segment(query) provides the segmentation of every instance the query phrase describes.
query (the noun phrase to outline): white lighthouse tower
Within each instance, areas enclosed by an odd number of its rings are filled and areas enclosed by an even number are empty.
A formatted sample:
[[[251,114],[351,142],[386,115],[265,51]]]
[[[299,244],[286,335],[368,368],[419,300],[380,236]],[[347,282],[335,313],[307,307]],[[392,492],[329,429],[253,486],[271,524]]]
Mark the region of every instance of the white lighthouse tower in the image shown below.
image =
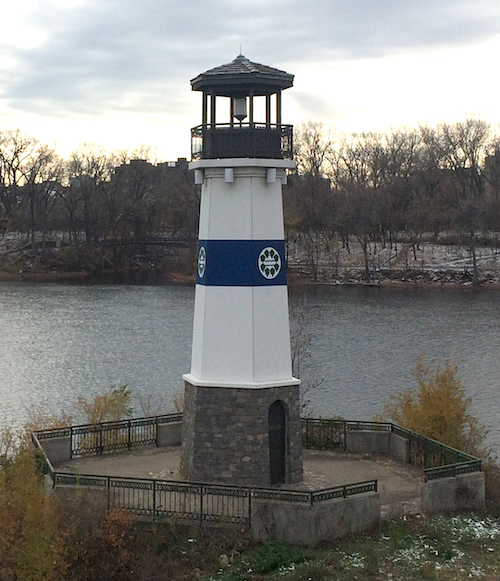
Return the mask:
[[[192,89],[203,93],[202,124],[192,130],[194,158],[189,167],[195,170],[195,179],[202,187],[191,371],[184,376],[185,390],[181,471],[190,480],[262,485],[296,482],[302,480],[301,428],[299,412],[299,381],[292,376],[282,203],[282,184],[286,183],[286,170],[294,168],[292,157],[292,126],[281,124],[281,91],[293,85],[293,74],[252,62],[240,54],[233,62],[208,70],[191,81]],[[221,123],[218,116],[222,107],[227,119]]]

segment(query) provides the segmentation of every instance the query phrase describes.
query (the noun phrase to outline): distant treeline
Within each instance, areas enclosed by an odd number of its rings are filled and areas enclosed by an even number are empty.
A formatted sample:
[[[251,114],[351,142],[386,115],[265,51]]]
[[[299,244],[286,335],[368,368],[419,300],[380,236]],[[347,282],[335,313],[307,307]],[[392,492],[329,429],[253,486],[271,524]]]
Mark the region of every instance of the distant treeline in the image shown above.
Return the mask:
[[[106,263],[118,266],[138,250],[129,244],[142,242],[159,235],[186,240],[196,240],[199,210],[199,190],[195,186],[185,158],[172,162],[159,163],[151,149],[143,147],[134,151],[110,152],[96,145],[82,145],[65,160],[60,157],[55,149],[19,132],[0,132],[0,229],[20,231],[30,235],[32,248],[36,248],[45,256],[48,247],[47,238],[56,232],[73,251],[64,253],[70,268],[98,265],[105,254],[101,247],[113,248],[106,252]]]
[[[497,244],[500,228],[500,135],[494,132],[490,124],[480,119],[470,118],[457,123],[396,129],[385,133],[365,133],[341,135],[320,123],[309,123],[298,127],[295,137],[295,151],[297,170],[285,195],[285,224],[288,237],[300,238],[313,266],[318,244],[337,235],[344,245],[358,244],[364,253],[366,269],[368,275],[368,254],[372,243],[392,244],[402,238],[416,247],[429,235],[436,243],[444,233],[469,249],[477,277],[476,246],[484,243]]]
[[[457,242],[468,247],[474,262],[476,247],[486,239],[495,245],[500,231],[500,135],[485,121],[474,117],[456,123],[393,129],[389,132],[342,134],[321,123],[311,122],[296,127],[294,141],[297,169],[284,190],[285,231],[288,239],[299,240],[307,251],[314,267],[314,257],[321,242],[338,236],[346,247],[356,242],[365,254],[367,265],[370,244],[374,242],[391,245],[402,237],[416,247],[429,235],[437,242],[443,233],[452,234]],[[103,245],[115,248],[109,260],[119,263],[124,258],[118,244],[144,241],[159,235],[196,241],[199,212],[200,187],[195,186],[186,160],[159,164],[151,148],[143,147],[131,152],[109,152],[96,145],[82,145],[64,161],[55,149],[19,132],[0,131],[0,229],[17,230],[31,235],[32,248],[38,243],[43,255],[49,233],[58,232],[77,253],[84,253]]]

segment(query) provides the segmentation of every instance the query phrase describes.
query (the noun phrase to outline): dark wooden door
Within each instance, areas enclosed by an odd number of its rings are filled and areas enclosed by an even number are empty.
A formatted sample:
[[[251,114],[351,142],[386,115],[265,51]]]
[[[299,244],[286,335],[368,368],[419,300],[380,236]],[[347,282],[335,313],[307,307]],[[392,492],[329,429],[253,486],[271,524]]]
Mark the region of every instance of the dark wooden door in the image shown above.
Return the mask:
[[[285,483],[286,442],[286,414],[283,402],[279,401],[275,401],[270,407],[268,416],[269,424],[269,444],[270,466],[270,481],[271,485]]]

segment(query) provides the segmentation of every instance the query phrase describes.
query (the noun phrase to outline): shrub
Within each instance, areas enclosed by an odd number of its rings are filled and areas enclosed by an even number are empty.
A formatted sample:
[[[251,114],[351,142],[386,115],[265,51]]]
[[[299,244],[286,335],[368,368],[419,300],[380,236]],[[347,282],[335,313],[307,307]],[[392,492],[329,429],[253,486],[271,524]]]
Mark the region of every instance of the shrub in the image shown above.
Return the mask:
[[[403,392],[391,397],[389,403],[384,406],[380,419],[390,419],[404,427],[436,440],[452,447],[474,455],[484,456],[489,454],[485,446],[486,430],[470,412],[471,399],[467,397],[461,380],[458,374],[459,370],[457,365],[452,365],[448,359],[443,367],[437,358],[427,362],[425,354],[420,356],[412,375],[418,384],[417,388]]]
[[[98,395],[90,399],[80,397],[77,401],[77,406],[80,412],[84,414],[87,423],[91,424],[109,421],[116,421],[121,420],[132,415],[133,409],[131,404],[132,398],[131,390],[125,385],[117,388],[113,386],[106,392],[102,395]]]
[[[419,357],[416,367],[411,373],[418,384],[417,388],[392,396],[377,419],[389,419],[409,429],[482,459],[486,482],[486,496],[489,503],[500,507],[500,466],[492,450],[486,443],[487,429],[470,413],[471,399],[466,396],[462,381],[459,377],[458,365],[452,365],[448,359],[443,367],[437,358],[427,362],[424,354]]]
[[[14,457],[0,471],[0,579],[22,579],[28,581],[57,578],[57,571],[61,572],[64,568],[65,553],[64,546],[60,541],[61,529],[58,525],[58,502],[56,496],[45,494],[43,478],[39,474],[32,452],[22,451]]]

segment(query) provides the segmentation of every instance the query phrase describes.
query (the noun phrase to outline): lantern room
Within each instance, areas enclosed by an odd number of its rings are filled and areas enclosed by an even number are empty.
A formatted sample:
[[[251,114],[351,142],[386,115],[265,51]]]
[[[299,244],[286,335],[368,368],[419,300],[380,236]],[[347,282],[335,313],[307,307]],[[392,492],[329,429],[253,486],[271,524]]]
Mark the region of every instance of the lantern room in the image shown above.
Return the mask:
[[[248,158],[291,159],[293,155],[292,144],[293,131],[291,125],[283,125],[281,117],[281,91],[293,86],[293,75],[281,70],[250,61],[241,54],[230,63],[208,70],[191,80],[192,91],[202,91],[202,124],[192,129],[192,159]]]

